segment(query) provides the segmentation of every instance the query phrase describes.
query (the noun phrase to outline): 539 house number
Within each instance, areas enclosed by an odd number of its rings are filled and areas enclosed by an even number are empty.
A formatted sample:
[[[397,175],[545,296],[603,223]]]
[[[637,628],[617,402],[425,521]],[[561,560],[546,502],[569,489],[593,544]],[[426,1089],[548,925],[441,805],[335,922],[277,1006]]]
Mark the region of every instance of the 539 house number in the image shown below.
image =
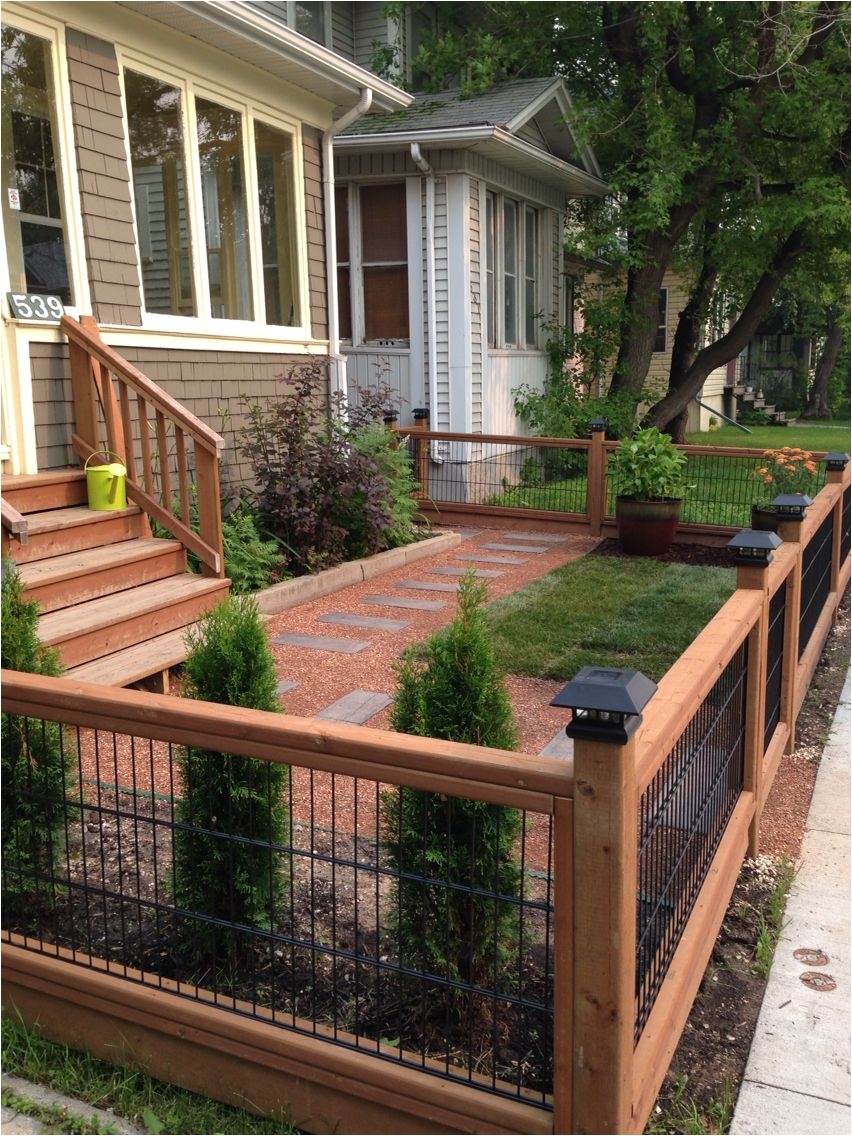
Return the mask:
[[[19,319],[42,321],[58,321],[64,313],[64,307],[60,297],[53,295],[10,293],[7,296],[13,317]]]

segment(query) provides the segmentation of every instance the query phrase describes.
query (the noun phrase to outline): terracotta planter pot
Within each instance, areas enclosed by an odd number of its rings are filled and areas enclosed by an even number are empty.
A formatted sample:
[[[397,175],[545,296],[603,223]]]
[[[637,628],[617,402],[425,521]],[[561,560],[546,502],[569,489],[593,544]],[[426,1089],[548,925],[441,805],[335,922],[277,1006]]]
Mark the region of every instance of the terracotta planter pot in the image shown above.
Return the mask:
[[[778,518],[774,510],[768,507],[764,507],[757,505],[753,505],[751,513],[751,530],[777,532]]]
[[[679,520],[682,503],[680,499],[667,498],[654,500],[640,500],[629,497],[619,496],[616,500],[616,513],[617,535],[623,551],[629,555],[657,556],[667,552],[674,540]]]

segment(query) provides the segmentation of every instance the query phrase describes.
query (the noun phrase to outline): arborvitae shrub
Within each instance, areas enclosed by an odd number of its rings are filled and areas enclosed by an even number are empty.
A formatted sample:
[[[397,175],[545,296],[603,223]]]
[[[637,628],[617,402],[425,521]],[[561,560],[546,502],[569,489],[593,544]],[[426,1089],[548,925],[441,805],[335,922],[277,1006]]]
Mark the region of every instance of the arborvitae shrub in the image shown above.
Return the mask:
[[[0,837],[3,855],[3,901],[14,909],[23,905],[27,896],[37,889],[38,876],[50,873],[64,847],[64,802],[66,794],[66,776],[74,747],[64,745],[61,727],[58,723],[29,720],[21,716],[4,712],[2,716],[2,804],[0,808]],[[57,677],[62,670],[58,652],[38,639],[37,629],[39,610],[37,602],[25,599],[23,583],[11,561],[4,561],[2,582],[2,643],[0,647],[3,668]]]
[[[391,865],[400,873],[391,905],[391,923],[398,942],[400,964],[468,983],[494,982],[517,935],[517,908],[508,897],[519,895],[520,863],[515,846],[521,825],[518,811],[480,801],[450,798],[439,793],[403,788],[382,793],[382,829]],[[493,653],[481,607],[487,591],[469,572],[460,582],[459,611],[453,623],[404,660],[398,671],[398,686],[391,714],[391,728],[406,733],[505,749],[516,747],[517,732],[510,700]]]
[[[288,766],[223,752],[187,747],[180,757],[183,792],[176,805],[175,860],[175,902],[178,907],[223,923],[265,928],[274,926],[282,912],[287,873],[282,866],[282,853],[270,850],[270,844],[286,845],[289,834],[288,815],[283,795],[290,775]],[[189,651],[184,670],[184,695],[190,698],[258,710],[280,711],[275,663],[256,600],[232,596],[205,615],[187,634]],[[195,920],[192,932],[196,954],[239,955],[240,933]]]

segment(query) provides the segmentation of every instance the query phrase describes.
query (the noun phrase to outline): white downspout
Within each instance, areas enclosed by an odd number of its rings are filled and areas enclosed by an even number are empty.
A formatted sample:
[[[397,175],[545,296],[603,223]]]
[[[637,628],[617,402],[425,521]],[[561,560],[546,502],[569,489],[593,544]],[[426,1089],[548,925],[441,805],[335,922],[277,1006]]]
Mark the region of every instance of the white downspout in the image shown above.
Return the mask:
[[[426,297],[427,313],[427,372],[428,400],[431,429],[438,429],[437,374],[436,344],[437,338],[435,303],[435,183],[434,170],[422,154],[418,143],[414,142],[409,146],[412,160],[426,176],[426,219],[427,293]],[[432,458],[437,461],[441,460],[438,443],[432,442]]]
[[[337,280],[336,213],[334,192],[335,186],[333,152],[333,138],[370,110],[373,97],[372,89],[364,87],[357,105],[346,112],[322,134],[323,188],[326,240],[326,258],[330,377],[332,394],[340,393],[345,401],[347,394],[346,359],[340,354],[339,307]]]

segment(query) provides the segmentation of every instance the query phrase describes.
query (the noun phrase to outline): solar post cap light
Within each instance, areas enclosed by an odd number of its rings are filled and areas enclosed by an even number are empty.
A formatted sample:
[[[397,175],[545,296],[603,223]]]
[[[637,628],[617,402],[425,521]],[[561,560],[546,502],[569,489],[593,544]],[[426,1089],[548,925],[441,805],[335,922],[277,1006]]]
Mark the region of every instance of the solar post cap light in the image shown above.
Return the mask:
[[[581,669],[573,679],[555,696],[549,705],[570,708],[574,711],[572,720],[566,727],[566,736],[625,744],[641,723],[641,711],[656,691],[658,685],[639,671],[588,666]]]

